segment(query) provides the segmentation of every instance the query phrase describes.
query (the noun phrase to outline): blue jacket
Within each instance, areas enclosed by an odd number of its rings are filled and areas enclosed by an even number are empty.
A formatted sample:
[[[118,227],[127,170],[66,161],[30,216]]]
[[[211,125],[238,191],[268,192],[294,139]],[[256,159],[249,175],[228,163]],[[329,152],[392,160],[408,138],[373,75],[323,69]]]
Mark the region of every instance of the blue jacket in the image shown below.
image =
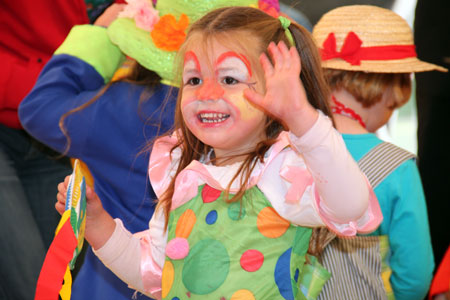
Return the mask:
[[[143,231],[148,227],[148,222],[153,214],[155,195],[149,183],[147,173],[149,156],[149,152],[140,153],[147,143],[157,135],[166,131],[172,126],[177,89],[161,84],[148,94],[144,93],[145,87],[123,82],[115,82],[94,102],[81,111],[71,114],[65,123],[71,142],[68,156],[80,159],[87,164],[93,176],[95,190],[102,201],[104,208],[115,218],[120,218],[131,232]],[[88,25],[73,28],[82,32],[76,39],[67,38],[58,54],[53,56],[41,73],[35,86],[19,107],[19,116],[23,126],[32,136],[59,152],[64,152],[67,141],[58,125],[61,116],[71,109],[78,107],[96,96],[122,60],[118,57],[111,59],[111,52],[107,55],[108,49],[117,55],[121,55],[107,39],[99,39],[97,35],[106,35],[106,30]],[[99,261],[89,247],[84,261],[72,287],[72,300],[101,299],[130,300],[134,292]],[[83,55],[74,50],[80,43],[80,36],[86,39],[85,45],[98,57],[87,57],[85,62]],[[94,62],[102,61],[110,68],[106,70]],[[116,62],[116,67],[112,68],[107,64]],[[137,299],[146,299],[141,294]],[[92,30],[97,32],[91,36]],[[163,106],[167,98],[167,105]]]

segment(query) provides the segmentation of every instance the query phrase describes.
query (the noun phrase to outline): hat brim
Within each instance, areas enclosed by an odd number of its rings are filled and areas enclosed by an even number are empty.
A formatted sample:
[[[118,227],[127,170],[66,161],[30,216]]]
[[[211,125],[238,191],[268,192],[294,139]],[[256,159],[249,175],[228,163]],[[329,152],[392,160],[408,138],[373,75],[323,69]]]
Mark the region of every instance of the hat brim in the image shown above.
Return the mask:
[[[353,65],[343,60],[338,58],[332,59],[326,61],[322,61],[322,67],[332,69],[352,71],[357,71],[377,73],[412,73],[430,71],[437,70],[435,71],[445,72],[449,71],[446,68],[433,64],[422,61],[414,57],[410,58],[395,60],[381,60],[361,61],[360,65]]]
[[[174,62],[177,54],[176,51],[167,51],[157,48],[153,42],[149,32],[136,27],[134,20],[126,18],[117,18],[108,28],[108,35],[111,41],[120,48],[121,51],[126,55],[134,59],[144,67],[155,72],[166,82],[173,83],[175,78],[174,69]]]

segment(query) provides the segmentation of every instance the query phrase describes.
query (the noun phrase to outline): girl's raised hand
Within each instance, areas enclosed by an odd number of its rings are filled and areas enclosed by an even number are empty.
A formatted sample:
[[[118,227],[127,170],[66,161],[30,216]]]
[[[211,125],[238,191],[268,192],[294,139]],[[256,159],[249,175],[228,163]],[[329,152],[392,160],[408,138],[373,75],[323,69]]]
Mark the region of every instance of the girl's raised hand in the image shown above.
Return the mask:
[[[268,45],[268,50],[273,62],[273,65],[264,52],[260,55],[260,61],[264,71],[266,91],[265,95],[262,95],[253,90],[248,89],[244,91],[244,95],[252,102],[263,109],[269,114],[283,123],[292,132],[299,137],[312,127],[318,116],[317,112],[308,101],[304,87],[300,79],[301,63],[299,55],[295,47],[288,49],[284,42],[280,41],[277,46],[273,41]]]

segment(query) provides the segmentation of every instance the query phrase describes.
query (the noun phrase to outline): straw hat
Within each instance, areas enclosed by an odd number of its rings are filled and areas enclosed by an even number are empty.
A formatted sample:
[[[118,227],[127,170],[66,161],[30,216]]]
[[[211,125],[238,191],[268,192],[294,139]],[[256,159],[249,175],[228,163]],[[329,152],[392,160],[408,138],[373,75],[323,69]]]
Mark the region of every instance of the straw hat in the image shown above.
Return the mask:
[[[249,6],[258,7],[258,0],[158,0],[155,8],[153,8],[151,0],[127,0],[128,4],[123,12],[108,28],[108,35],[111,41],[119,47],[123,53],[133,58],[146,68],[155,72],[161,77],[163,83],[174,85],[175,74],[173,66],[177,50],[184,40],[188,26],[210,11],[218,8],[232,6]],[[266,6],[272,2],[278,4],[278,0],[272,0],[269,2],[266,1]]]
[[[435,70],[447,73],[447,69],[418,59],[415,49],[412,31],[407,22],[398,15],[390,10],[374,6],[364,5],[353,5],[336,8],[323,15],[313,29],[313,37],[320,50],[322,58],[322,67],[327,68],[354,71],[361,71],[379,73],[409,73]]]

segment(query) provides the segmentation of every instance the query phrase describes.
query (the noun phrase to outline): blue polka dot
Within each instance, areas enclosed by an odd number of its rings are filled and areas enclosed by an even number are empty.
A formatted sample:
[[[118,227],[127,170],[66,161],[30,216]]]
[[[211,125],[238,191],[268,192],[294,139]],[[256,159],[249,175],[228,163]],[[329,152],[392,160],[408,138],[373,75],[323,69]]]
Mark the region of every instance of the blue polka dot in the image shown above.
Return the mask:
[[[177,297],[173,297],[172,300],[179,300],[181,299]]]
[[[275,275],[275,281],[280,293],[284,299],[289,300],[294,300],[294,295],[293,295],[291,279],[290,274],[290,263],[292,248],[287,249],[279,258],[276,263],[274,275]]]
[[[211,225],[215,223],[217,219],[217,211],[215,210],[210,211],[207,215],[205,219],[207,224]]]
[[[299,273],[299,269],[297,268],[295,271],[294,279],[296,283],[297,282],[298,282]]]

